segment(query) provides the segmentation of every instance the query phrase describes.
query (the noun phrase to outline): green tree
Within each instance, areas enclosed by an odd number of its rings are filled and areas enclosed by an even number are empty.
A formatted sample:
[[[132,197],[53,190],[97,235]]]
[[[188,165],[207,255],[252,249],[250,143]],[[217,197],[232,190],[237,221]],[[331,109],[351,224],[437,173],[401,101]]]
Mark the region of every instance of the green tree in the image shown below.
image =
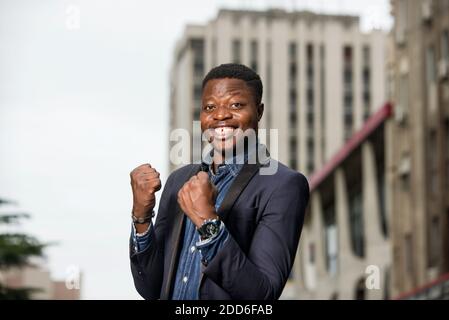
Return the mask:
[[[0,274],[5,272],[12,268],[20,268],[30,265],[30,257],[43,257],[43,249],[47,246],[37,240],[35,237],[22,233],[0,232]],[[7,284],[2,283],[0,277],[0,300],[9,299],[30,299],[30,294],[39,289],[33,288],[10,288],[5,285]],[[22,219],[29,218],[29,214],[19,213],[0,214],[0,227],[7,225],[18,224]],[[6,204],[12,204],[12,202],[0,198],[0,208]]]

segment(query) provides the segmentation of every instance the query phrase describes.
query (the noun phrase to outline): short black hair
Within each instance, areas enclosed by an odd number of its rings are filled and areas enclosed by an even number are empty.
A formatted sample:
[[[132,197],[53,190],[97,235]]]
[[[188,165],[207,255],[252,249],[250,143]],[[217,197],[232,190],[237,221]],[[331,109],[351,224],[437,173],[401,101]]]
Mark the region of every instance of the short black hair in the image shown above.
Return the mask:
[[[225,64],[222,64],[210,70],[203,80],[202,85],[203,90],[208,81],[214,79],[232,78],[239,79],[245,81],[252,91],[256,105],[260,105],[262,100],[263,88],[262,82],[260,76],[253,70],[245,65],[233,63],[229,63]]]

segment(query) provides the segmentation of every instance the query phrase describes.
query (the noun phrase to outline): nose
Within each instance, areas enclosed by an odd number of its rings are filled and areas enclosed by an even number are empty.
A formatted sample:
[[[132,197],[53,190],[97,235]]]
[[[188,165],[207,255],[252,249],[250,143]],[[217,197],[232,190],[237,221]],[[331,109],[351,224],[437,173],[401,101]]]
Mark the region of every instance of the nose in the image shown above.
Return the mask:
[[[220,106],[218,107],[217,107],[213,115],[214,119],[217,120],[221,121],[222,120],[232,118],[232,114],[229,109],[225,106]]]

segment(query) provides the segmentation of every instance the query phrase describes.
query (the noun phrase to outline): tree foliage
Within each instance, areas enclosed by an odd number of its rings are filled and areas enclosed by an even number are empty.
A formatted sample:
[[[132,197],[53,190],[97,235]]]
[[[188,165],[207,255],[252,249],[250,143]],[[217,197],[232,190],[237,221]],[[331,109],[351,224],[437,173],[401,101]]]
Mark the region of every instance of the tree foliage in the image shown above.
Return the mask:
[[[30,257],[43,257],[43,250],[47,246],[34,237],[23,233],[11,232],[5,231],[7,232],[0,232],[0,275],[13,268],[21,268],[30,265]],[[38,289],[32,288],[8,288],[5,283],[2,283],[2,279],[0,276],[0,299],[12,300],[17,299],[23,300],[30,299],[31,294]],[[29,218],[29,215],[23,213],[7,214],[0,214],[0,227],[7,230],[7,227],[19,223],[23,219]],[[0,198],[0,206],[7,204],[12,204],[12,202]]]

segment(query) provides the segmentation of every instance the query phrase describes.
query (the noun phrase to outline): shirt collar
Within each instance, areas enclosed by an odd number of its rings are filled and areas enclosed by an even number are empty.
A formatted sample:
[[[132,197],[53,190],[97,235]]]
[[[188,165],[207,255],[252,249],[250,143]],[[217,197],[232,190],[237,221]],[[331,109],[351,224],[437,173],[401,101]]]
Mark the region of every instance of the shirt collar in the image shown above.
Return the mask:
[[[212,176],[224,174],[224,171],[229,172],[235,177],[239,172],[245,163],[248,163],[248,158],[250,161],[249,163],[255,163],[255,156],[257,156],[257,150],[263,149],[267,154],[266,146],[257,142],[257,144],[245,151],[243,155],[239,154],[234,156],[230,159],[225,160],[225,162],[217,167],[217,172],[215,175],[212,169],[213,161],[213,148],[211,151],[202,162],[202,170],[209,172]],[[269,158],[269,154],[268,153],[268,158],[261,160],[263,159],[257,159],[264,164]],[[242,155],[244,160],[242,162]]]

